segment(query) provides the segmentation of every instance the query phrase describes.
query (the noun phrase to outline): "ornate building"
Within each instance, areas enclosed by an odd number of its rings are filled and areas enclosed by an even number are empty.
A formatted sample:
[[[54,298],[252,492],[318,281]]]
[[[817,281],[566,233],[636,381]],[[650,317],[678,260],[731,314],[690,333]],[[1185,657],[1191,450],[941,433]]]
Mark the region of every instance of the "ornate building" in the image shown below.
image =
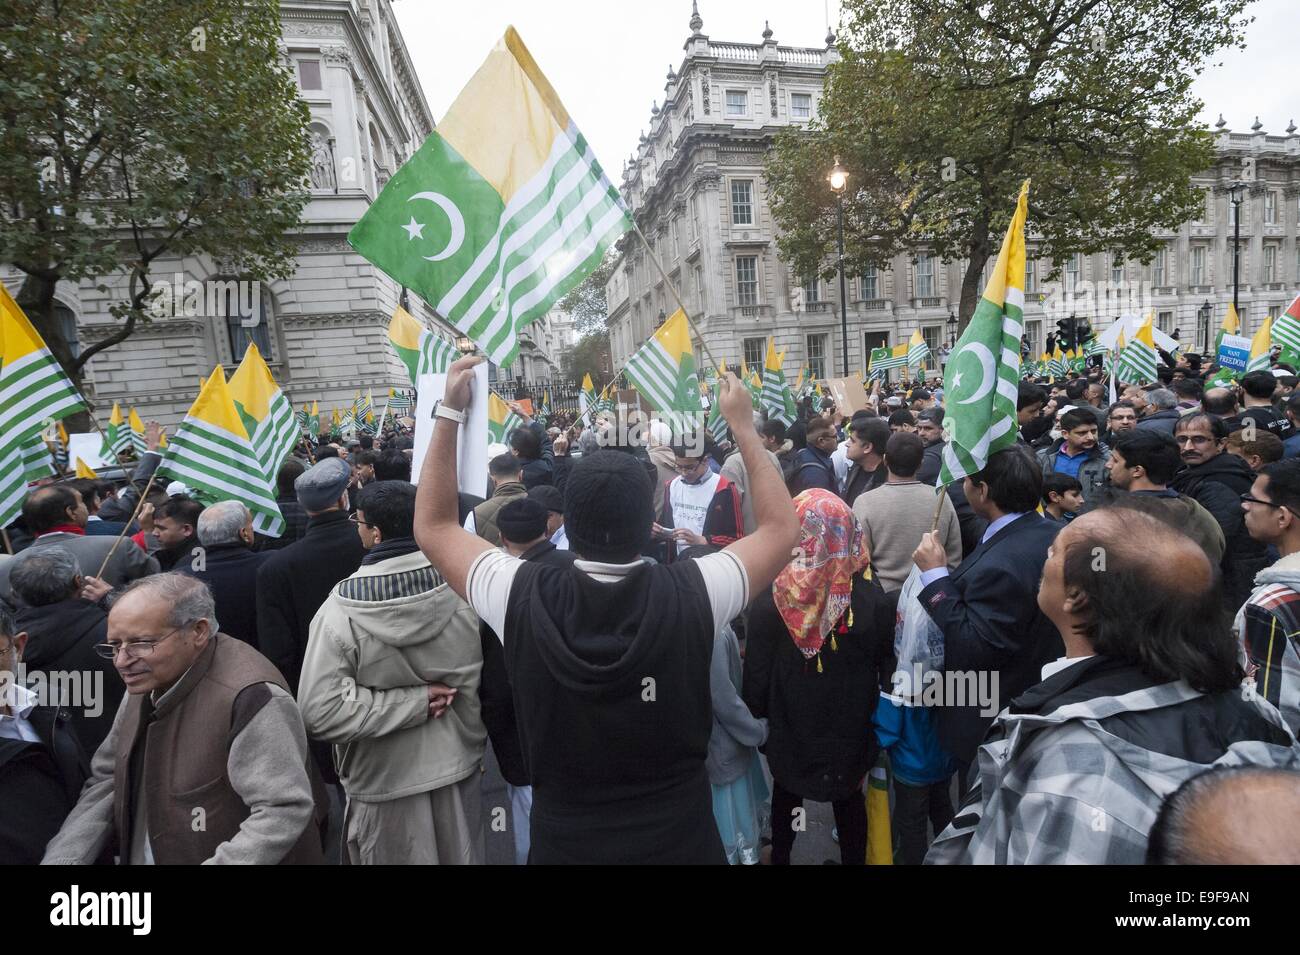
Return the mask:
[[[706,35],[695,4],[679,68],[669,68],[663,104],[653,104],[649,129],[624,167],[621,191],[715,359],[761,366],[767,337],[787,351],[786,370],[793,377],[804,364],[820,379],[841,374],[840,282],[798,277],[780,260],[763,175],[765,153],[780,128],[806,125],[817,113],[826,66],[838,59],[832,34],[821,49],[781,46],[766,26],[760,44],[717,42]],[[1033,355],[1041,351],[1058,318],[1087,315],[1097,327],[1130,310],[1155,311],[1159,328],[1199,348],[1208,347],[1232,297],[1233,206],[1228,188],[1235,179],[1248,180],[1241,208],[1239,298],[1246,331],[1282,311],[1300,288],[1300,137],[1293,122],[1282,136],[1268,136],[1257,121],[1250,133],[1232,133],[1221,119],[1215,130],[1217,162],[1194,180],[1207,191],[1204,216],[1162,235],[1166,246],[1149,265],[1122,261],[1109,254],[1076,257],[1065,264],[1061,281],[1047,284],[1051,263],[1034,261],[1035,239],[1030,235],[1026,283],[1026,332]],[[937,361],[954,338],[964,261],[944,262],[922,251],[894,258],[890,267],[847,278],[849,369],[863,370],[871,348],[904,343],[919,327]],[[621,241],[621,260],[606,289],[614,367],[620,369],[677,304],[639,237],[630,233]],[[697,364],[706,361],[697,343]]]
[[[260,321],[253,325],[247,302],[211,310],[211,296],[204,296],[197,315],[187,308],[179,316],[155,318],[124,342],[93,357],[87,367],[86,389],[101,410],[117,399],[170,426],[179,422],[195,396],[199,379],[220,362],[231,372],[251,340],[256,343],[294,406],[315,400],[325,409],[350,405],[356,390],[373,389],[377,405],[390,387],[410,385],[405,370],[387,344],[387,324],[401,292],[394,282],[350,248],[345,237],[399,166],[430,133],[435,125],[388,0],[281,0],[282,60],[292,68],[311,113],[312,162],[310,199],[302,214],[296,272],[290,279],[260,284]],[[61,284],[56,294],[67,327],[83,345],[96,341],[117,325],[109,307],[127,297],[124,276]],[[205,256],[156,262],[150,278],[179,287],[234,278]],[[453,341],[454,331],[436,318],[431,308],[412,293],[409,310]],[[15,290],[22,277],[11,269],[2,276]]]

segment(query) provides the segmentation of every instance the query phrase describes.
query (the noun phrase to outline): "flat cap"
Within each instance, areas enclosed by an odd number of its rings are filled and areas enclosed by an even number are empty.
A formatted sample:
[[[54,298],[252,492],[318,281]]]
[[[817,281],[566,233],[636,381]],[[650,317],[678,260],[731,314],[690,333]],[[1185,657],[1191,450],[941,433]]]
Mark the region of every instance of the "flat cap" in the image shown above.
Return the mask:
[[[341,497],[351,478],[351,467],[339,457],[331,457],[320,461],[295,479],[294,487],[299,502],[307,511],[314,512],[322,511],[330,507]]]

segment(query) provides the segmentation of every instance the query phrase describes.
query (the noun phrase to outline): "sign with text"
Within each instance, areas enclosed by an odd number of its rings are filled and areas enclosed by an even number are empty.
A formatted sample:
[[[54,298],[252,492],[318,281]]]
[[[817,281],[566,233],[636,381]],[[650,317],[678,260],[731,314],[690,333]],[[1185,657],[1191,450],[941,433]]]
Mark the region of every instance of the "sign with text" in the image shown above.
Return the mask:
[[[466,421],[459,429],[457,449],[458,486],[461,491],[483,497],[488,495],[488,395],[487,362],[476,365],[472,400],[466,412]],[[433,435],[436,410],[445,392],[446,374],[421,375],[418,385],[418,401],[416,410],[411,479],[413,483],[418,484],[425,456]]]
[[[870,407],[862,381],[854,376],[849,378],[829,379],[827,385],[836,407],[836,414],[843,416],[850,416],[855,412]]]
[[[1251,346],[1251,340],[1245,336],[1229,335],[1225,334],[1222,339],[1216,360],[1220,366],[1243,374],[1247,367]]]

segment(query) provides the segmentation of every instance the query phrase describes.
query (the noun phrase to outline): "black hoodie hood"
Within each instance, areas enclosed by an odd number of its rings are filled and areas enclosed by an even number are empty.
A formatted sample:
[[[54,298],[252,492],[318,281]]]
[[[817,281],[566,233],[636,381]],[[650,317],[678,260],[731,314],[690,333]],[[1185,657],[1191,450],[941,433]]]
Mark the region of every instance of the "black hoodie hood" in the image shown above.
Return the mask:
[[[29,640],[22,658],[29,670],[52,669],[64,656],[92,637],[92,642],[99,642],[106,631],[107,614],[97,605],[78,598],[74,598],[38,608],[24,607],[19,609],[15,616],[16,627],[29,634]]]
[[[1185,488],[1197,486],[1202,481],[1209,480],[1224,484],[1238,493],[1246,493],[1253,483],[1256,476],[1243,459],[1227,452],[1223,452],[1203,464],[1187,467],[1178,474],[1170,484],[1176,491],[1194,496]]]

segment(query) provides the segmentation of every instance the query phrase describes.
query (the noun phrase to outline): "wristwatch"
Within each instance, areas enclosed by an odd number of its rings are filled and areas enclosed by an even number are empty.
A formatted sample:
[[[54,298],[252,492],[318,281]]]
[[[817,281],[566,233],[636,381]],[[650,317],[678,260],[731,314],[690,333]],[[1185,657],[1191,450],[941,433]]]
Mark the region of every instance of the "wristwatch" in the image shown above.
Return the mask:
[[[434,417],[442,417],[463,425],[466,419],[466,415],[464,411],[459,411],[451,408],[443,404],[438,404]]]

